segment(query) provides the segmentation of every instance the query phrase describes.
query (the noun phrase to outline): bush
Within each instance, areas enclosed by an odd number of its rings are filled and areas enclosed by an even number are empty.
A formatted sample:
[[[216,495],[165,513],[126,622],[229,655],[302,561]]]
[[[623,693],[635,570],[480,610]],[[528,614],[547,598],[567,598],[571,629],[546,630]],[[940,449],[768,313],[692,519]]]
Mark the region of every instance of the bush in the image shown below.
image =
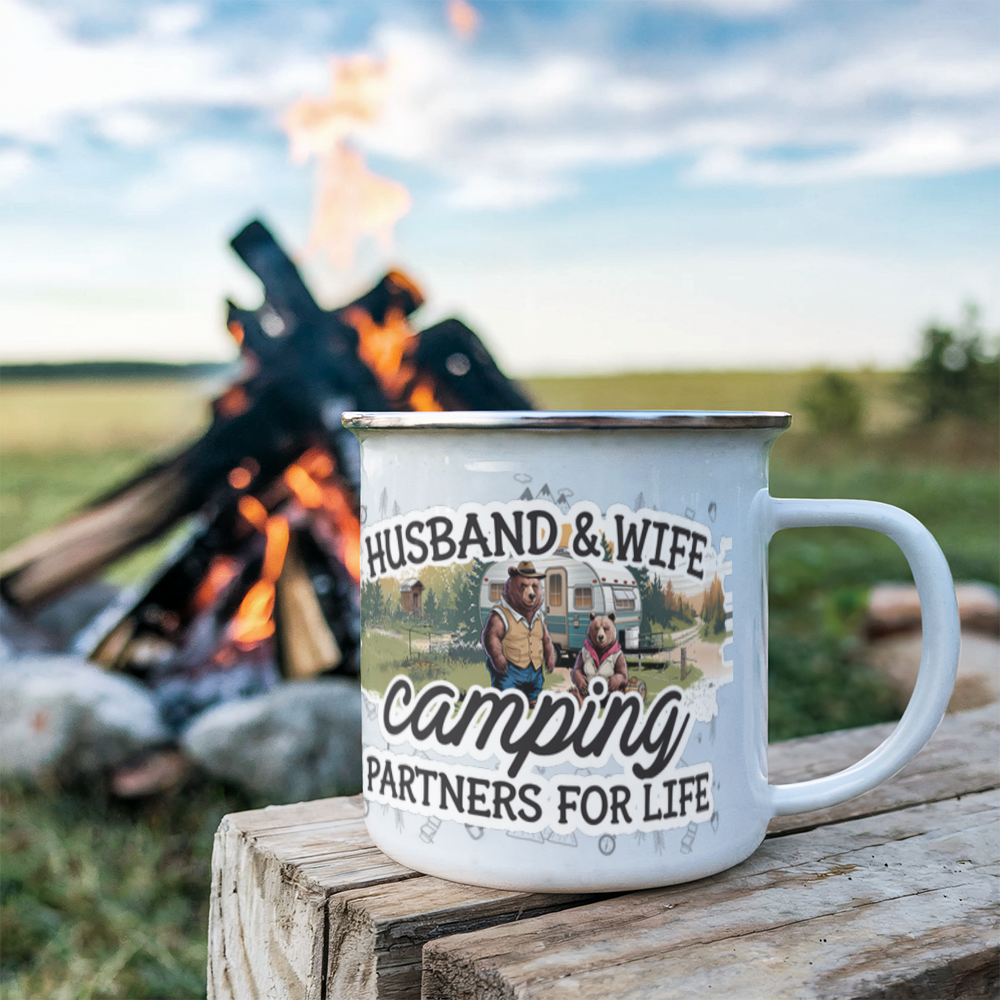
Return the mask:
[[[859,387],[852,379],[838,373],[828,372],[813,382],[800,401],[800,405],[807,415],[810,423],[815,431],[822,434],[855,435],[862,430],[865,413],[864,401]]]
[[[931,324],[923,333],[923,352],[906,376],[903,385],[904,392],[917,407],[920,421],[931,423],[949,415],[975,420],[997,422],[1000,418],[1000,352],[994,342],[992,353],[986,346],[986,338],[980,324],[978,310],[970,305],[959,329]]]

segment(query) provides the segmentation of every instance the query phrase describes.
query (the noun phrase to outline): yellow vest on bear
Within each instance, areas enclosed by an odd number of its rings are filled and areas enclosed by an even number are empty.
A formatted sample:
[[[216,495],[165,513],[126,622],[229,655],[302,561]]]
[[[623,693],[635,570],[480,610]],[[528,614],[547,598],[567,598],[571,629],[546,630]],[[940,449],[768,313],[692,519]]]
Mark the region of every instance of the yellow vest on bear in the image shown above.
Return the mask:
[[[544,628],[541,615],[537,613],[530,628],[522,619],[516,617],[505,607],[501,605],[495,609],[503,614],[507,622],[507,631],[501,643],[502,652],[508,662],[522,668],[530,666],[540,670],[544,662],[543,643],[542,639]]]

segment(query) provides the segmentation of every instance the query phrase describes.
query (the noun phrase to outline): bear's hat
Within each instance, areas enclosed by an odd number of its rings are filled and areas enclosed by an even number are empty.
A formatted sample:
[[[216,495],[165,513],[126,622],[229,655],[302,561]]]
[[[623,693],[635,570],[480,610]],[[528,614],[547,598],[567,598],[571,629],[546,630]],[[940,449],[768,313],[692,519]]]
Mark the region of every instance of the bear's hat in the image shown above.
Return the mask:
[[[524,560],[520,562],[517,567],[509,567],[508,572],[509,576],[520,575],[529,578],[539,579],[544,577],[544,572],[538,572],[531,561]]]

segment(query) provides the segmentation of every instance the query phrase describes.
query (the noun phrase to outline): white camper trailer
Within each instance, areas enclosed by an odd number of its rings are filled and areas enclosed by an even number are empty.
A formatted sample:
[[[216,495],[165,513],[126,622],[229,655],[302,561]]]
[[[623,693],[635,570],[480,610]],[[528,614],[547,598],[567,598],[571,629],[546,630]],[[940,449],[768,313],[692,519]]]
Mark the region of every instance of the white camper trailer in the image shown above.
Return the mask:
[[[549,633],[560,657],[573,658],[582,647],[587,635],[591,612],[600,615],[614,614],[620,644],[625,651],[638,649],[642,609],[639,588],[632,574],[622,566],[607,562],[583,562],[556,554],[552,557],[532,559],[537,571],[544,573],[544,613]],[[489,564],[481,584],[479,607],[484,627],[493,609],[500,603],[510,567],[516,566],[520,560],[515,558]]]

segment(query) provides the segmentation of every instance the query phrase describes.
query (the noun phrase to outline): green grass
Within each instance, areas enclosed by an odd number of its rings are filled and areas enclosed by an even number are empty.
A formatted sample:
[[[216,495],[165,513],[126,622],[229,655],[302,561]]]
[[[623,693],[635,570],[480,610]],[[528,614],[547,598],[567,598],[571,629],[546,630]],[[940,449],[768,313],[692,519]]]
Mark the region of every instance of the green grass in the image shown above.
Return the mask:
[[[669,686],[675,686],[684,689],[688,688],[703,676],[703,672],[693,665],[686,665],[685,678],[681,680],[679,663],[672,663],[663,669],[646,666],[639,668],[629,665],[629,678],[636,678],[646,684],[647,688],[646,704],[649,705],[657,693]]]
[[[204,996],[209,868],[212,834],[224,812],[257,805],[230,789],[196,778],[174,793],[137,806],[114,803],[100,787],[46,791],[7,784],[0,800],[2,996],[12,998],[155,997],[172,999]],[[912,431],[893,388],[898,377],[890,373],[860,373],[868,399],[868,435],[850,441],[815,437],[799,419],[774,448],[771,491],[778,496],[867,498],[897,504],[921,519],[937,537],[957,578],[1000,583],[996,429],[955,423]],[[875,582],[910,578],[904,560],[891,542],[869,532],[835,528],[779,532],[770,553],[770,734],[776,739],[891,719],[897,713],[885,686],[856,656],[867,591]],[[116,385],[67,389],[52,385],[8,386],[0,398],[0,543],[4,548],[58,520],[144,464],[155,452],[178,445],[205,422],[204,407],[191,405],[192,386]],[[816,373],[695,373],[531,382],[531,389],[549,408],[589,408],[596,397],[607,408],[758,408],[795,410]],[[405,639],[374,637],[387,668],[411,658]],[[485,683],[487,671],[480,662],[455,662],[460,684]],[[157,559],[148,552],[116,570],[118,579],[133,577]],[[638,675],[647,682],[679,683],[678,664],[663,672],[645,669]],[[410,670],[427,671],[422,654],[415,652]]]
[[[362,655],[364,659],[363,682],[365,687],[384,696],[390,682],[399,672],[408,675],[417,691],[432,680],[447,679],[464,692],[474,685],[488,687],[491,681],[484,660],[457,659],[437,650],[414,649],[411,654],[407,639],[393,635],[367,630],[362,635]]]
[[[212,382],[199,380],[107,380],[4,384],[0,400],[0,445],[5,456],[15,453],[39,454],[112,452],[120,449],[150,453],[195,436],[209,423],[208,399],[213,395]]]
[[[3,959],[0,990],[5,1000],[85,1000],[93,997],[161,1000],[202,997],[205,993],[206,937],[212,836],[224,813],[262,805],[244,794],[196,779],[181,791],[139,804],[125,804],[109,799],[101,788],[54,791],[29,790],[16,783],[6,783],[0,795],[3,817],[0,845],[3,856],[0,917]]]
[[[416,691],[434,680],[445,679],[455,684],[462,693],[466,692],[474,685],[487,688],[492,682],[483,658],[471,660],[453,658],[439,652],[414,651],[411,656],[406,639],[383,632],[365,631],[362,636],[364,663],[363,683],[366,688],[383,696],[394,677],[401,673],[409,677]],[[645,681],[647,688],[647,702],[667,686],[674,685],[686,688],[702,677],[702,672],[691,664],[687,667],[685,679],[681,680],[679,663],[672,663],[665,668],[629,666],[629,676]],[[543,690],[554,690],[563,680],[563,674],[545,672]]]
[[[860,641],[868,590],[880,581],[913,581],[904,557],[892,541],[877,533],[848,527],[779,531],[770,545],[769,604],[769,733],[772,740],[896,719],[898,711],[884,681],[864,664]],[[774,496],[841,497],[876,500],[904,508],[924,523],[940,543],[955,579],[1000,584],[1000,535],[998,478],[996,471],[897,463],[892,464],[792,465],[775,462],[771,487]]]
[[[3,452],[0,456],[0,545],[5,548],[71,515],[84,503],[107,491],[144,467],[148,461],[148,454],[141,450],[123,448],[88,452]]]

